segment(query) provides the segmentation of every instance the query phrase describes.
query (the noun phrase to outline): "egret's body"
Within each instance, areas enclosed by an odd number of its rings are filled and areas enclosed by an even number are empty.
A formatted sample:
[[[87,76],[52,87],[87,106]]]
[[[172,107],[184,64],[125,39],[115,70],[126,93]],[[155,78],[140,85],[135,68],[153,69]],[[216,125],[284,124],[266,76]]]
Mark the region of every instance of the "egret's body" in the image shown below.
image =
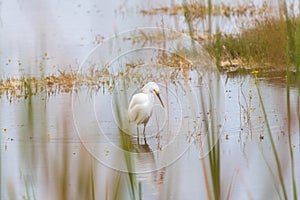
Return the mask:
[[[143,133],[145,138],[145,129],[146,125],[150,118],[151,117],[154,104],[154,96],[156,95],[160,101],[163,107],[163,105],[159,93],[159,89],[158,85],[154,82],[149,82],[142,88],[142,92],[134,95],[133,96],[129,104],[128,110],[128,114],[129,120],[137,125],[137,126],[143,123],[144,127]],[[137,130],[138,132],[138,127]]]

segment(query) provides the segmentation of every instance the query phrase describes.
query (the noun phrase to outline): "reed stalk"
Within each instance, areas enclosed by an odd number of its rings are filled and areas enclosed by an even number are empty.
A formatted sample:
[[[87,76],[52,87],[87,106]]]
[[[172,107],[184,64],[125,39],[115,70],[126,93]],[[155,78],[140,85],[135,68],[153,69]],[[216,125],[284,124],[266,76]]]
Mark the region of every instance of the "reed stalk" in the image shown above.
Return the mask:
[[[188,3],[184,0],[182,4],[184,11],[184,15],[186,22],[188,26],[189,33],[193,46],[194,44],[194,31],[191,17],[191,13],[189,9]]]
[[[130,192],[131,196],[132,194],[132,199],[136,199],[137,196],[136,191],[136,187],[135,183],[136,183],[135,175],[133,172],[134,168],[134,164],[130,155],[130,152],[132,152],[132,143],[129,136],[120,129],[119,128],[119,133],[121,137],[121,142],[122,148],[124,152],[125,161],[126,163],[128,172],[127,173],[129,180],[130,186],[129,184]],[[122,111],[120,109],[122,102],[120,102],[118,97],[117,97],[114,92],[114,100],[116,103],[116,108],[117,122],[123,127],[124,127],[123,124],[127,122],[125,121],[123,121],[121,115],[122,117],[121,113]],[[125,105],[127,105],[127,94],[125,89],[124,93],[125,99]],[[125,82],[124,80],[123,85],[125,88]],[[141,196],[141,194],[138,194],[138,196]]]
[[[288,199],[285,185],[283,176],[282,171],[281,165],[277,150],[275,144],[272,134],[267,114],[265,109],[263,100],[258,82],[257,83],[257,79],[255,84],[257,89],[260,104],[261,104],[263,114],[267,129],[267,132],[271,143],[271,147],[273,154],[275,158],[276,165],[280,183],[284,198],[286,200]]]
[[[296,29],[295,33],[296,37],[295,36],[296,40],[295,59],[296,77],[296,82],[298,90],[297,101],[297,107],[298,113],[297,111],[298,121],[298,127],[300,127],[300,14],[298,14],[296,22]],[[300,0],[299,1],[299,6],[298,10],[300,11]],[[300,130],[299,132],[299,143],[300,141]]]
[[[286,82],[287,80],[286,87],[286,98],[287,106],[286,104],[287,109],[288,129],[288,137],[289,151],[291,162],[291,173],[292,177],[293,193],[293,198],[297,200],[297,188],[295,178],[294,156],[293,152],[291,134],[291,117],[290,98],[290,94],[291,74],[291,69],[290,71],[291,62],[295,62],[294,63],[296,67],[296,72],[297,74],[298,57],[300,56],[295,53],[297,52],[294,35],[291,22],[287,8],[286,2],[284,2],[284,12],[287,30],[288,38],[287,54],[286,75]],[[295,39],[298,40],[300,39]]]

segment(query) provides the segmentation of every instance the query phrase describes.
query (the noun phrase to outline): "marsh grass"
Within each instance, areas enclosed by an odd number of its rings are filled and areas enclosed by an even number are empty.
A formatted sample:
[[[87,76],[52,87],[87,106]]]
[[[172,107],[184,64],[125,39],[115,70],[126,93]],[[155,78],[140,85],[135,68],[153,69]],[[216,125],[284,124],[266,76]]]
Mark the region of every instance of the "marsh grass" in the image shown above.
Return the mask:
[[[121,139],[120,141],[125,159],[126,164],[128,172],[124,172],[123,175],[128,175],[129,183],[129,188],[128,188],[131,199],[136,199],[138,196],[141,200],[142,193],[142,189],[140,184],[138,184],[134,173],[134,163],[130,154],[131,153],[133,148],[131,138],[119,128],[119,134]],[[116,103],[115,105],[117,120],[118,124],[120,124],[122,128],[127,122],[126,120],[122,119],[122,113],[121,115],[122,110],[120,110],[121,106],[119,105],[124,104],[128,107],[128,101],[126,89],[123,94],[125,98],[124,97],[124,102],[120,102],[119,99],[115,93],[113,97]],[[123,190],[122,191],[126,190],[126,188],[121,188],[122,184],[119,181],[121,181],[120,179],[117,183],[120,187],[117,188],[114,193],[116,194],[115,199],[119,198],[121,197],[118,197],[119,190]],[[125,81],[123,81],[123,86],[125,86]]]
[[[219,117],[215,115],[214,110],[218,110],[218,105],[219,101],[215,102],[211,99],[206,100],[205,95],[201,89],[199,90],[200,97],[200,109],[202,113],[208,113],[203,115],[203,128],[205,135],[205,140],[202,139],[202,136],[197,136],[197,140],[200,154],[201,158],[202,167],[207,197],[209,199],[221,199],[221,168],[220,145],[219,136],[220,132],[218,124],[218,119]],[[210,84],[209,87],[212,92],[215,88],[217,90],[212,93],[213,99],[218,99],[218,90],[215,86]],[[208,103],[208,108],[206,108],[205,102]],[[203,153],[207,152],[207,158]],[[208,145],[202,145],[206,143]]]
[[[184,15],[186,22],[187,23],[190,36],[192,42],[194,42],[194,32],[192,22],[191,13],[188,5],[186,1],[183,1],[182,6],[184,11]]]
[[[295,71],[296,75],[296,82],[299,83],[299,40],[299,16],[291,18],[291,16],[288,12],[286,1],[283,5],[283,10],[284,16],[282,16],[275,22],[279,25],[285,30],[281,34],[284,39],[281,41],[282,49],[285,49],[285,51],[282,50],[280,58],[284,58],[285,63],[286,67],[286,99],[287,117],[288,147],[288,151],[290,158],[290,167],[293,197],[293,199],[298,199],[297,190],[297,184],[295,178],[295,174],[294,153],[293,151],[291,133],[292,135],[291,126],[291,120],[292,122],[291,113],[290,99],[291,75],[291,71]],[[283,171],[282,170],[282,164],[278,155],[277,149],[275,145],[273,137],[268,120],[268,115],[265,109],[263,100],[259,86],[256,80],[256,86],[260,103],[262,107],[262,110],[267,129],[268,136],[270,140],[273,153],[276,162],[277,172],[278,175],[282,193],[284,199],[288,199],[288,194],[286,188]],[[275,174],[273,170],[267,162],[267,165],[274,180]],[[299,109],[299,92],[298,93],[298,107]],[[300,111],[298,110],[298,117]],[[281,22],[285,19],[284,23]],[[299,86],[297,86],[298,90],[299,91]],[[276,49],[275,47],[271,46],[271,47]],[[265,159],[266,163],[267,161],[266,157]],[[291,69],[293,66],[294,70]],[[271,43],[268,44],[271,45]]]
[[[184,4],[171,4],[171,6],[160,7],[144,10],[139,11],[145,15],[156,15],[163,14],[176,15],[180,15],[185,13],[186,7],[190,10],[191,18],[193,20],[206,18],[204,17],[208,16],[219,16],[221,15],[226,17],[237,16],[248,16],[261,15],[271,10],[271,9],[268,5],[264,3],[260,8],[256,7],[252,4],[243,4],[237,5],[231,6],[233,5],[217,4],[213,4],[211,0],[206,1],[198,1],[200,2],[195,1],[187,3],[184,0]]]
[[[24,120],[27,126],[25,129],[27,135],[21,134],[20,135],[21,140],[27,141],[30,148],[24,148],[22,145],[20,149],[19,148],[20,157],[19,159],[22,164],[19,166],[20,176],[20,181],[24,186],[24,192],[22,195],[24,199],[36,199],[35,194],[35,189],[32,177],[33,170],[32,172],[33,167],[36,163],[36,158],[34,153],[35,151],[35,147],[32,143],[32,141],[28,139],[34,137],[34,123],[33,116],[34,110],[32,102],[32,97],[31,93],[32,89],[30,84],[25,84],[24,87],[25,87],[27,92],[28,98],[26,98],[26,104],[25,102],[26,107],[23,112],[21,116],[20,115],[21,120]],[[11,193],[7,194],[11,197],[14,196],[18,197],[19,195],[15,193]],[[15,192],[17,190],[11,190]]]
[[[203,115],[204,127],[203,129],[205,133],[205,141],[202,140],[201,136],[197,136],[197,140],[200,154],[201,158],[202,168],[207,197],[209,199],[215,199],[217,200],[221,198],[221,176],[220,172],[221,168],[220,155],[220,144],[218,135],[219,131],[217,127],[217,117],[214,112],[215,104],[220,102],[215,102],[211,99],[207,100],[204,93],[200,87],[199,93],[200,95],[200,109],[202,113],[209,113],[209,117],[205,114]],[[188,26],[191,40],[194,40],[194,32],[191,9],[186,3],[183,3],[184,14],[186,22]],[[212,28],[212,18],[213,10],[212,1],[208,0],[207,5],[203,4],[207,12],[209,20],[208,30],[210,37]],[[209,82],[209,87],[210,91],[215,91],[211,94],[213,99],[219,99],[217,95],[218,95],[219,90],[218,86],[212,85],[220,82],[217,81],[213,83]],[[217,64],[219,68],[219,57],[217,57]],[[205,102],[210,105],[207,109],[205,105]],[[217,51],[220,51],[220,46],[217,46]],[[204,154],[204,152],[208,152],[207,158]],[[203,144],[208,144],[204,148]],[[189,80],[185,80],[186,82]],[[216,44],[219,45],[219,43]],[[216,91],[213,90],[216,89]]]
[[[21,177],[20,176],[21,183],[15,185],[11,187],[17,189],[12,192],[18,191],[18,187],[22,187],[21,192],[24,187],[24,193],[21,194],[17,193],[7,194],[11,197],[18,197],[14,199],[20,199],[20,194],[25,199],[37,199],[41,196],[56,199],[96,199],[95,194],[96,189],[95,180],[95,172],[93,160],[86,153],[86,151],[80,151],[77,157],[78,159],[73,160],[72,145],[68,142],[68,138],[74,137],[67,119],[69,114],[67,108],[70,104],[64,106],[64,110],[60,112],[61,120],[57,117],[57,131],[64,136],[56,138],[54,144],[46,134],[48,130],[47,106],[42,99],[42,97],[35,97],[29,92],[26,101],[26,108],[19,117],[21,122],[27,125],[19,134],[21,138],[20,140],[25,142],[26,145],[21,145],[20,150],[20,163],[19,165]],[[46,193],[40,193],[41,186],[46,188]],[[35,191],[38,187],[38,191],[36,196]],[[30,83],[25,87],[31,87]],[[27,88],[28,91],[33,89]],[[58,142],[62,139],[62,143]],[[35,180],[41,180],[38,182]],[[41,170],[36,170],[38,168]]]
[[[219,27],[217,27],[217,31],[215,44],[216,48],[215,50],[216,52],[215,57],[216,61],[216,65],[219,71],[221,70],[221,59],[222,51],[221,36],[221,32],[219,31]]]
[[[296,24],[299,24],[299,18],[291,17],[288,22],[289,26],[287,28],[286,24],[276,17],[268,16],[261,21],[255,21],[253,27],[243,29],[239,34],[222,34],[218,37],[213,38],[213,42],[204,44],[205,48],[215,57],[220,56],[221,62],[225,63],[222,67],[227,68],[234,63],[240,67],[260,68],[269,70],[272,69],[285,71],[286,61],[289,55],[286,54],[286,48],[288,44],[294,48],[300,49],[299,44],[295,45],[294,43],[297,33],[296,28],[298,31]],[[295,66],[297,70],[297,63],[293,63],[293,68],[289,69],[295,72]],[[222,51],[217,50],[222,46]],[[300,56],[292,56],[291,54],[290,56],[297,58]],[[227,60],[230,64],[225,64]],[[289,40],[287,35],[289,35]]]
[[[19,99],[26,99],[36,95],[41,93],[47,96],[56,95],[62,93],[70,93],[75,92],[81,87],[87,86],[93,89],[99,90],[100,88],[108,83],[105,79],[106,79],[105,74],[101,72],[96,72],[89,74],[84,75],[73,72],[66,73],[68,72],[58,70],[58,75],[50,75],[43,77],[28,77],[22,76],[19,78],[8,78],[4,80],[0,80],[0,96],[6,96],[10,102]]]
[[[241,33],[234,35],[227,35],[217,31],[216,35],[212,36],[210,30],[209,32],[211,41],[204,43],[206,49],[215,57],[217,66],[219,70],[225,69],[229,72],[234,64],[238,68],[247,68],[251,69],[256,68],[264,69],[268,70],[273,69],[281,71],[286,71],[287,91],[286,100],[287,98],[288,126],[288,135],[289,145],[288,150],[291,160],[291,172],[293,191],[293,198],[297,200],[297,187],[295,179],[294,164],[294,159],[291,139],[290,88],[290,81],[291,72],[296,72],[297,85],[299,84],[300,40],[300,29],[299,31],[300,18],[288,14],[285,4],[284,16],[279,19],[271,16],[266,16],[263,20],[255,22],[252,28],[248,28],[241,31]],[[214,138],[214,134],[217,130],[213,129],[214,124],[208,124],[214,122],[212,115],[209,121],[205,115],[205,130],[208,130],[208,134],[207,141],[211,150],[208,155],[208,168],[207,170],[205,160],[202,161],[207,195],[208,199],[219,199],[221,190],[220,181],[220,143]],[[256,82],[257,91],[267,129],[268,136],[271,142],[271,146],[277,169],[274,174],[274,169],[270,165],[265,157],[264,158],[274,181],[276,181],[275,175],[276,173],[279,178],[281,193],[279,191],[276,184],[274,184],[280,198],[288,199],[288,195],[281,163],[268,120],[268,114],[265,109],[263,100],[258,83]],[[191,19],[191,13],[187,5],[183,4],[184,14],[185,18],[188,25],[191,38],[199,38],[193,33],[193,22]],[[208,0],[208,19],[212,16],[211,5],[211,1]],[[209,19],[209,31],[211,28],[211,22]],[[299,94],[298,96],[298,109],[299,107]],[[230,188],[227,194],[230,196]],[[202,104],[202,110],[204,110],[204,105]],[[210,172],[210,176],[206,175]],[[203,102],[203,97],[200,102]]]
[[[36,199],[35,194],[33,183],[31,181],[27,180],[26,176],[23,176],[23,180],[25,187],[26,194],[22,196],[24,197],[23,198],[27,200],[32,200],[30,199],[34,200]]]
[[[218,68],[222,69],[222,61],[228,60],[232,61],[236,59],[241,61],[239,65],[251,65],[265,67],[273,67],[286,70],[287,89],[286,100],[287,98],[289,152],[291,159],[291,167],[293,191],[293,198],[297,200],[297,187],[295,179],[293,150],[291,143],[290,88],[291,71],[295,69],[296,73],[298,88],[298,114],[300,123],[299,103],[300,85],[300,76],[299,72],[300,58],[300,22],[299,17],[290,17],[286,10],[285,15],[286,21],[280,21],[280,19],[269,17],[262,21],[256,22],[252,28],[243,31],[239,34],[235,35],[226,35],[218,31],[212,42],[207,44],[206,48],[215,56]],[[39,91],[44,91],[49,95],[61,92],[72,92],[72,87],[83,85],[98,88],[105,82],[99,82],[97,75],[82,75],[71,73],[59,72],[58,75],[47,76],[42,79],[38,79],[33,77],[16,79],[8,79],[5,81],[0,81],[0,93],[5,94],[11,97],[26,97],[28,104],[27,113],[23,116],[30,128],[27,132],[33,135],[34,131],[33,110],[38,107],[32,103],[32,97]],[[75,183],[78,189],[75,195],[68,188],[71,163],[69,158],[70,148],[71,147],[67,144],[57,152],[57,160],[47,159],[51,160],[52,168],[46,169],[43,173],[50,177],[45,177],[46,183],[52,175],[57,178],[55,186],[50,190],[56,192],[56,198],[67,199],[73,196],[92,199],[96,199],[96,194],[97,186],[95,182],[96,174],[93,162],[85,158],[85,154],[81,153],[76,164],[84,163],[88,165],[80,167],[74,172],[78,177]],[[208,115],[204,115],[205,127],[209,152],[208,157],[201,159],[203,170],[206,191],[208,199],[221,199],[221,189],[226,187],[221,184],[221,154],[220,152],[221,144],[215,133],[218,133],[218,127],[216,122],[218,117],[212,111],[209,119]],[[114,183],[109,184],[106,181],[107,198],[121,199],[128,190],[131,199],[142,198],[142,185],[136,182],[136,178],[134,173],[129,172],[127,173],[118,173]],[[278,175],[280,184],[280,188],[276,187],[279,197],[286,199],[288,198],[283,171],[283,164],[280,160],[268,120],[269,116],[264,107],[264,102],[258,83],[257,90],[264,118],[266,123],[267,131],[276,165],[276,170],[267,162],[268,168],[272,174],[273,180],[277,180],[274,176]],[[191,39],[195,39],[193,24],[193,18],[191,9],[188,4],[184,3],[182,7],[189,30]],[[121,137],[121,145],[124,150],[130,152],[132,149],[132,144],[130,138],[120,130],[118,132]],[[33,184],[24,178],[26,193],[23,198],[30,199],[35,199]],[[129,154],[124,153],[127,167],[129,171],[133,170],[134,164]],[[118,104],[121,104],[115,95],[117,116],[120,123],[126,123],[122,121]],[[208,3],[208,12],[210,17],[214,15],[215,9],[209,0]],[[202,102],[200,106],[203,112],[206,113],[204,94],[200,91]],[[62,133],[70,133],[67,121],[63,121]],[[227,194],[227,198],[230,198],[234,178],[233,175]],[[19,152],[23,156],[29,156],[36,149],[32,149],[28,152]],[[24,159],[30,168],[31,166],[30,161],[38,159],[26,157]],[[213,110],[215,104],[211,101],[208,109]],[[172,194],[172,187],[167,187],[167,193]],[[11,188],[12,193],[11,198],[19,195],[14,194],[15,190]],[[200,151],[206,151],[202,147],[200,141],[199,146]],[[129,184],[124,181],[124,176],[128,180]],[[44,155],[46,158],[48,152],[44,151]],[[213,94],[220,94],[218,90]],[[218,95],[213,97],[218,99]],[[0,168],[0,178],[2,172]]]

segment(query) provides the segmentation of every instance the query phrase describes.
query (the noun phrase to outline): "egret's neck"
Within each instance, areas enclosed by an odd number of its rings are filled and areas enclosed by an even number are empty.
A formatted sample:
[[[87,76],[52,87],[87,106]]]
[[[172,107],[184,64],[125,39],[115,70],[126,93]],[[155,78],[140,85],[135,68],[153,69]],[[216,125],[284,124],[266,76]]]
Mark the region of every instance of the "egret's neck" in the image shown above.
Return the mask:
[[[147,94],[149,99],[151,105],[152,104],[153,106],[154,100],[154,93],[150,91],[144,91],[143,93]]]

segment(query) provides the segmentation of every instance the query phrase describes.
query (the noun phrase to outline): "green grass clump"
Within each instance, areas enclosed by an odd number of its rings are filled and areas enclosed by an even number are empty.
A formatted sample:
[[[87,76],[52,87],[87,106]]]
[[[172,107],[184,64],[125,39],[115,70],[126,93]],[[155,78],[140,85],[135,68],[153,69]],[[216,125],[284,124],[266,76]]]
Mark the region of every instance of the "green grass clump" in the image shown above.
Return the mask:
[[[238,34],[231,35],[222,34],[218,42],[216,37],[213,42],[206,45],[206,49],[215,56],[220,53],[221,61],[226,61],[239,60],[241,66],[251,66],[272,67],[280,70],[284,70],[286,65],[287,58],[286,49],[288,45],[289,40],[288,35],[288,31],[290,32],[292,37],[296,39],[296,25],[300,20],[299,18],[290,18],[291,26],[289,31],[287,28],[285,21],[274,17],[267,17],[262,21],[256,21],[252,28],[245,29]],[[220,45],[222,47],[222,51],[217,50]]]

